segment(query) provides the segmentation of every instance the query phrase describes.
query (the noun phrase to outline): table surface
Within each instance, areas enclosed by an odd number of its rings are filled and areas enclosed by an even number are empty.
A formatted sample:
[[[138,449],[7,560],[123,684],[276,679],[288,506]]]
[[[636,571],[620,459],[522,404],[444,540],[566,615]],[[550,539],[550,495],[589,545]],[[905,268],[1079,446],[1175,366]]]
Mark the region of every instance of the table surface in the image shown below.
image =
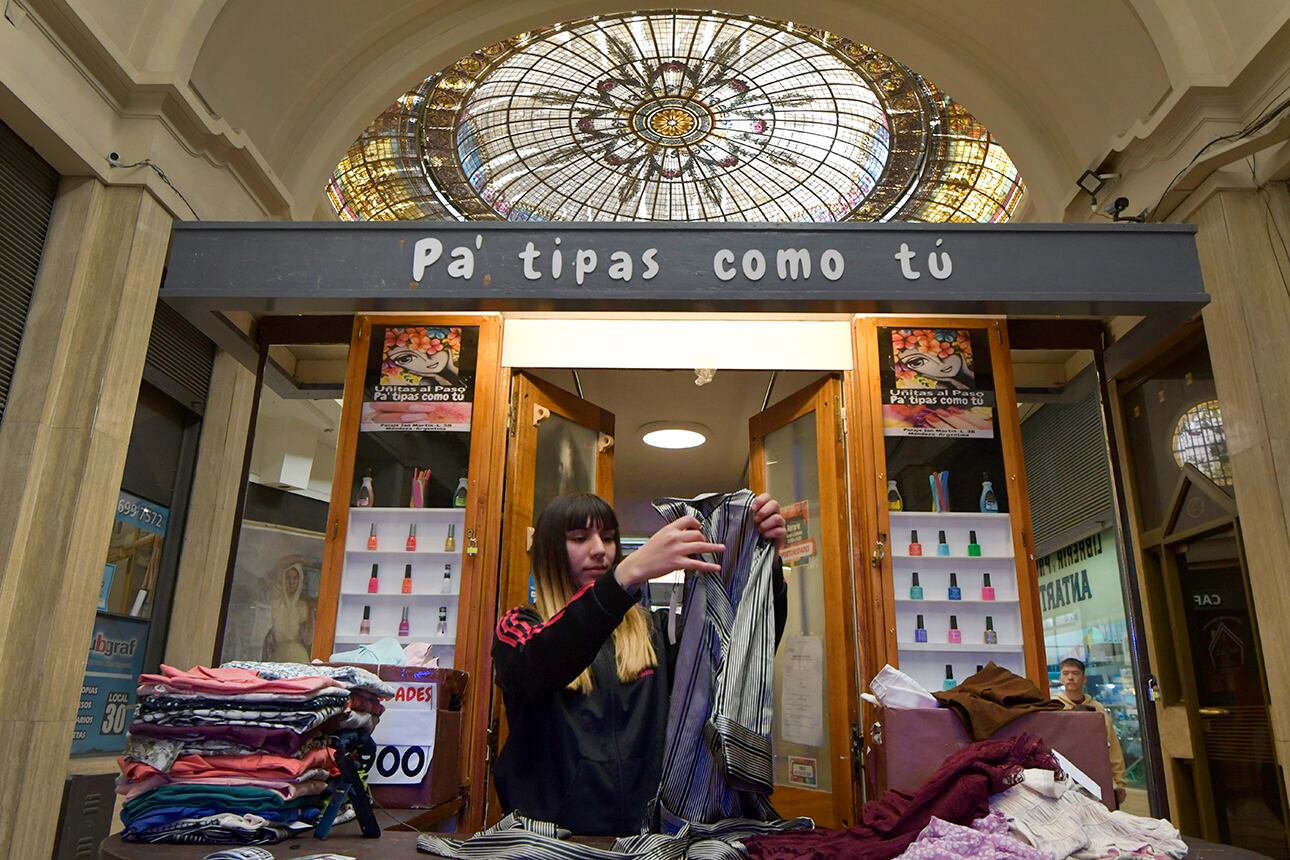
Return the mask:
[[[337,827],[329,839],[319,841],[310,835],[265,847],[277,858],[299,858],[329,852],[366,860],[370,858],[415,857],[429,858],[437,855],[419,854],[416,849],[417,833],[409,831],[385,831],[379,839],[362,839],[353,823]],[[123,842],[116,835],[104,841],[100,848],[100,860],[157,860],[161,858],[180,860],[198,860],[217,850],[219,846],[183,845],[154,845]],[[1190,848],[1187,860],[1257,860],[1264,856],[1241,848],[1205,842],[1191,837],[1184,837]],[[613,840],[609,838],[586,837],[575,841],[607,849]],[[459,838],[468,834],[454,834]]]

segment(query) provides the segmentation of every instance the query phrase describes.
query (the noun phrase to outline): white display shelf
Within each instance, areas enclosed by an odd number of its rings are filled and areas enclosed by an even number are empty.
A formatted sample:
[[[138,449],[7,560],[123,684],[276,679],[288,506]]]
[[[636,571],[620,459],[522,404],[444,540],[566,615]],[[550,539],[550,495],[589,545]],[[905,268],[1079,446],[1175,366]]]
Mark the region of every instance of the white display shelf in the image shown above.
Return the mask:
[[[989,522],[1006,522],[1009,517],[1009,513],[955,512],[909,511],[888,511],[889,518],[896,521],[905,520],[977,520]]]
[[[462,555],[461,551],[423,550],[416,550],[412,551],[395,549],[384,550],[380,549],[375,550],[359,549],[347,549],[345,554],[353,556],[370,557],[374,558],[379,557],[420,558],[446,557],[456,559]]]
[[[933,553],[920,556],[892,553],[893,562],[899,562],[903,564],[913,563],[939,565],[946,564],[956,564],[962,567],[967,568],[976,563],[986,563],[998,561],[1013,561],[1015,557],[1011,554],[996,554],[977,556],[956,555],[946,556],[940,556]]]
[[[977,606],[1004,605],[1015,605],[1020,602],[1016,599],[1008,599],[998,598],[994,600],[970,599],[951,600],[944,598],[928,598],[922,599],[896,598],[897,604],[920,605],[928,604],[939,606],[950,606],[967,604]]]
[[[412,507],[362,507],[352,506],[349,510],[352,520],[355,516],[370,514],[388,516],[394,515],[421,514],[430,514],[439,515],[452,514],[464,516],[466,508],[450,507],[446,508]]]
[[[386,638],[394,638],[401,646],[418,642],[438,646],[455,647],[455,637],[449,636],[420,636],[416,635],[400,636],[376,634],[360,635],[347,635],[337,634],[334,638],[334,643],[370,644]]]
[[[897,642],[899,651],[918,652],[972,653],[1021,653],[1025,650],[1022,644],[995,644],[994,645],[965,643],[960,644],[942,643]]]
[[[443,593],[431,592],[415,592],[410,593],[394,592],[378,592],[374,593],[363,591],[342,591],[340,596],[360,603],[365,599],[371,598],[384,600],[397,598],[422,600],[435,599],[450,602],[456,601],[460,595],[456,591]]]

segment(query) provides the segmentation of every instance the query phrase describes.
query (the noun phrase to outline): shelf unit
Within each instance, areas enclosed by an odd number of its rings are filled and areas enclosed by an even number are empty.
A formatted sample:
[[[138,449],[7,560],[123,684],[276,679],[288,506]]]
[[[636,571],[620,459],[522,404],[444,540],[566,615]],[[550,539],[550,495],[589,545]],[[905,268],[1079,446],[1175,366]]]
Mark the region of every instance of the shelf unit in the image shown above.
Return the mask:
[[[455,660],[464,545],[465,541],[465,508],[421,508],[355,507],[349,508],[334,639],[336,650],[343,650],[389,637],[404,645],[419,641],[432,645],[431,656],[438,657],[440,667],[452,668]],[[409,636],[397,635],[404,606],[409,609]],[[409,528],[416,525],[417,550],[406,551]],[[359,633],[364,607],[369,609],[370,634]],[[410,568],[413,584],[411,593],[402,593],[403,576]],[[378,592],[368,590],[373,565],[378,566]],[[454,550],[443,550],[450,523],[454,529]],[[373,524],[376,532],[377,550],[366,548]],[[446,634],[437,633],[441,612],[446,618]],[[444,586],[445,571],[449,574],[447,591]]]
[[[1019,674],[1025,674],[1021,619],[1010,519],[1007,513],[933,512],[889,511],[894,544],[901,549],[907,544],[910,530],[917,530],[924,554],[918,557],[899,552],[891,555],[898,657],[900,668],[931,690],[942,689],[947,664],[952,666],[955,679],[965,678],[988,659]],[[952,615],[965,641],[959,645],[945,641]],[[992,622],[1000,643],[989,645],[982,643],[987,616]],[[941,556],[935,553],[938,536],[944,530],[953,555]],[[983,575],[989,573],[996,596],[993,600],[981,599]],[[909,598],[912,574],[918,572],[924,598]],[[919,615],[932,642],[912,641]],[[962,597],[955,600],[948,599],[949,575],[955,573]],[[965,555],[971,531],[975,531],[982,556]]]

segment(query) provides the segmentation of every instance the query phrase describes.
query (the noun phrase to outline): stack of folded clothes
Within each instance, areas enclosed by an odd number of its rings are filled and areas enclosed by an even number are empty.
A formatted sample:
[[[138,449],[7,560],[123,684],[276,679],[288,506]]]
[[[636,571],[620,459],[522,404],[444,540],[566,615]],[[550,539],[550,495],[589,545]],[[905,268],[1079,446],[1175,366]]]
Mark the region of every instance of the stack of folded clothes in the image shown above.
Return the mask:
[[[122,814],[127,841],[220,844],[274,843],[313,826],[328,799],[329,783],[337,774],[333,750],[327,746],[326,733],[344,728],[369,728],[392,689],[366,670],[285,664],[245,664],[214,669],[200,666],[186,672],[163,665],[161,675],[141,675],[136,719],[130,726],[117,789],[126,799]],[[358,710],[351,711],[351,692]]]

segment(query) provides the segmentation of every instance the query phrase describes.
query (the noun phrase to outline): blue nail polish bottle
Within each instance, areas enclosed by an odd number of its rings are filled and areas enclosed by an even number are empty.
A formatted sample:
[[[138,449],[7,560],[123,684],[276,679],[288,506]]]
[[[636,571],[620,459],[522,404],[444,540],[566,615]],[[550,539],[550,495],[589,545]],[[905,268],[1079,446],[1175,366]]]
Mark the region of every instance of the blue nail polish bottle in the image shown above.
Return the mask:
[[[927,632],[924,626],[924,618],[921,614],[917,615],[916,624],[916,628],[914,634],[915,638],[915,642],[923,643],[928,641],[928,637]]]
[[[961,589],[958,584],[956,573],[951,572],[950,575],[948,591],[948,600],[961,600]]]
[[[943,683],[943,691],[953,690],[957,683],[954,677],[952,664],[946,664],[945,679]]]
[[[923,589],[919,581],[919,576],[918,572],[913,572],[910,591],[910,600],[923,600]]]
[[[944,530],[939,530],[938,535],[937,556],[950,556],[950,549],[946,539],[946,534]]]

